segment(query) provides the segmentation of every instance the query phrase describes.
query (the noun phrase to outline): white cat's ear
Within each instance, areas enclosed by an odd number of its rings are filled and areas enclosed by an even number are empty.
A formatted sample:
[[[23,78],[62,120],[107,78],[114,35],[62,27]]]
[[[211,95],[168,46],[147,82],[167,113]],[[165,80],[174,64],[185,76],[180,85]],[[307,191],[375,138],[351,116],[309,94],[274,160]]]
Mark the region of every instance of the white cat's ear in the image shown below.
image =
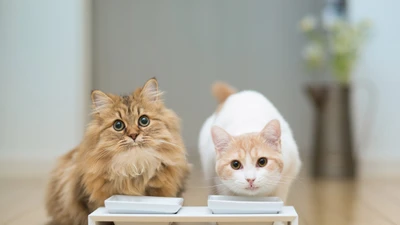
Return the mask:
[[[94,112],[98,112],[114,103],[112,99],[106,94],[99,90],[94,90],[93,92],[92,90],[91,96],[93,107]]]
[[[142,97],[146,98],[151,101],[157,101],[162,93],[159,91],[158,86],[158,82],[156,78],[150,78],[145,84],[142,89],[141,94]]]
[[[265,141],[267,144],[273,147],[276,147],[277,150],[280,150],[281,138],[281,130],[280,123],[277,119],[273,119],[275,120],[272,120],[265,126],[261,132],[261,136]]]
[[[216,149],[217,153],[220,152],[227,150],[227,148],[232,138],[229,133],[228,133],[223,129],[217,126],[213,126],[211,130],[212,138],[215,147],[215,151]]]

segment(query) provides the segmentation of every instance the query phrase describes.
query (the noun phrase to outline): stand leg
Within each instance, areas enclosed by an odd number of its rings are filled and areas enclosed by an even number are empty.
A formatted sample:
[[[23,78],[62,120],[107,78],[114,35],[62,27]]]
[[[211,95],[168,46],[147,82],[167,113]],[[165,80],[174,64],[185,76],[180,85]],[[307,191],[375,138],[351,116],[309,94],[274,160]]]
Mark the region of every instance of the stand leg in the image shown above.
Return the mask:
[[[94,221],[89,217],[88,218],[88,225],[96,225],[96,222]]]
[[[112,222],[106,222],[98,221],[94,221],[89,218],[88,221],[88,225],[114,225],[114,223]]]
[[[294,220],[289,222],[288,224],[291,225],[298,225],[299,224],[298,219],[298,218],[297,216]]]

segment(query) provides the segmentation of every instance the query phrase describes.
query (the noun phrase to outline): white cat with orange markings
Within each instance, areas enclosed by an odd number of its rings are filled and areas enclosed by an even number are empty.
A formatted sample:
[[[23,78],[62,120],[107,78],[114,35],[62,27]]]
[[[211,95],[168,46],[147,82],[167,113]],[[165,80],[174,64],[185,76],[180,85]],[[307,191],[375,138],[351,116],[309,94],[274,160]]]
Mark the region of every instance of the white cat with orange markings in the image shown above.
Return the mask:
[[[259,93],[254,91],[242,91],[237,93],[232,87],[223,83],[216,83],[213,87],[213,93],[220,104],[216,112],[205,121],[200,133],[199,148],[204,175],[207,181],[211,181],[212,187],[216,188],[216,194],[229,195],[260,196],[277,196],[285,201],[292,181],[298,174],[301,164],[296,143],[293,137],[292,132],[287,122],[269,100]]]

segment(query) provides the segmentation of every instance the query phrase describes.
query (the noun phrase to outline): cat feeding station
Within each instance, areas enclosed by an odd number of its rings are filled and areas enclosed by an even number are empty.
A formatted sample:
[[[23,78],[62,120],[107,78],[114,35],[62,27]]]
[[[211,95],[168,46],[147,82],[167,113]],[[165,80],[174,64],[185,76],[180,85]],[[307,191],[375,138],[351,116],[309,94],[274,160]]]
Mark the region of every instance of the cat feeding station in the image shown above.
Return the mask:
[[[106,207],[99,208],[93,212],[88,217],[88,225],[99,225],[108,224],[113,221],[115,225],[152,224],[168,224],[174,222],[182,222],[195,223],[199,222],[240,223],[246,224],[257,223],[266,223],[279,221],[286,222],[290,225],[298,225],[298,216],[293,206],[283,206],[283,202],[276,198],[259,198],[255,200],[244,197],[216,196],[209,196],[208,202],[208,206],[182,206],[183,198],[134,197],[136,196],[113,196],[105,201]],[[260,206],[265,207],[266,211],[262,211],[256,208]],[[252,213],[251,208],[257,209],[256,213]]]

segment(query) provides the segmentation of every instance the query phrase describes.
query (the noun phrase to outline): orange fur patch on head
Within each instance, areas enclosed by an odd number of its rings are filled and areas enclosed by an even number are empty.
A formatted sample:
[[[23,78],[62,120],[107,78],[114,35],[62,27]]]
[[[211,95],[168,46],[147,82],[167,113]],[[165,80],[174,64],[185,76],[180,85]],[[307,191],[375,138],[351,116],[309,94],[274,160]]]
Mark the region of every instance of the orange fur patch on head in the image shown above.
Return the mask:
[[[281,172],[283,168],[283,162],[281,153],[272,147],[266,144],[264,140],[260,135],[256,133],[246,134],[234,137],[232,142],[230,142],[226,150],[218,154],[217,153],[216,171],[219,176],[223,179],[231,179],[232,175],[234,171],[231,167],[230,164],[233,160],[237,160],[241,162],[245,162],[247,157],[249,157],[254,165],[256,165],[258,159],[262,157],[266,157],[268,159],[268,163],[265,169],[272,171],[277,171]]]
[[[171,110],[166,108],[162,100],[157,81],[153,77],[143,87],[138,89],[128,96],[119,96],[98,91],[92,91],[93,108],[92,119],[88,126],[82,143],[70,154],[63,156],[53,173],[47,199],[48,210],[53,219],[63,224],[84,224],[79,221],[86,221],[87,213],[104,204],[104,200],[114,194],[135,195],[152,195],[173,197],[179,195],[183,189],[185,180],[190,169],[186,156],[186,150],[180,134],[180,121],[177,115]],[[82,216],[68,214],[79,205],[87,209]],[[150,122],[145,124],[139,121],[144,115]],[[117,130],[114,125],[117,121],[122,124]],[[78,197],[76,193],[81,193]]]

